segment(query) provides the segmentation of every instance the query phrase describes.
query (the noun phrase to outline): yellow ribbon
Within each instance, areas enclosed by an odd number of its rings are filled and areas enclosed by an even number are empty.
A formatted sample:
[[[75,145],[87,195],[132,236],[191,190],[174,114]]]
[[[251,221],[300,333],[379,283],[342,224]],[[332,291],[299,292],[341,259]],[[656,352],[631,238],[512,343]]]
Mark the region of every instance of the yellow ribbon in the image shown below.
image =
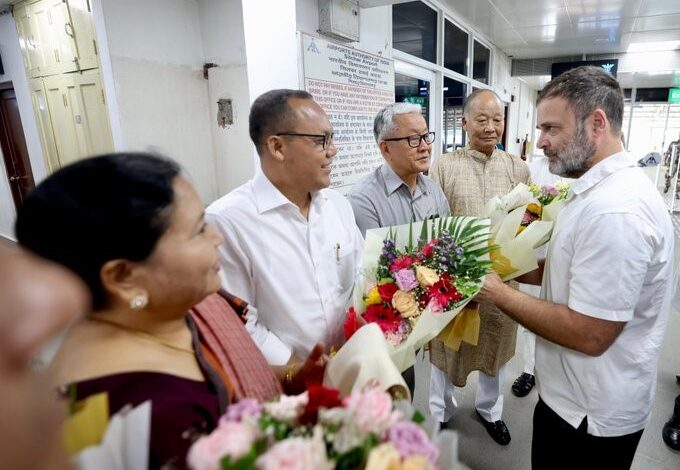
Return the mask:
[[[103,438],[108,427],[109,415],[108,394],[104,392],[89,397],[84,400],[77,403],[75,413],[68,417],[62,428],[62,435],[67,451],[71,456],[90,446],[99,444]]]
[[[475,346],[478,344],[480,326],[479,305],[475,302],[471,302],[441,331],[437,337],[448,348],[458,351],[462,341]]]
[[[489,254],[491,260],[493,264],[492,267],[495,272],[502,278],[504,279],[508,276],[517,271],[517,269],[513,267],[509,258],[501,254],[500,248],[493,251]]]

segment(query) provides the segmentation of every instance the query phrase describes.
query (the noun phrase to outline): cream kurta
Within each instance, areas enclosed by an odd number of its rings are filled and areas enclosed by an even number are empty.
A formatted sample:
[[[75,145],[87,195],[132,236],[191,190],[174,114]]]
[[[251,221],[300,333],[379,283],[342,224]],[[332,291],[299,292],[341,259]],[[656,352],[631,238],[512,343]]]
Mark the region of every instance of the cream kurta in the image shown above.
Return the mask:
[[[435,161],[429,176],[441,186],[448,200],[452,216],[480,216],[487,201],[495,196],[501,196],[507,193],[519,183],[529,183],[529,167],[519,158],[497,149],[488,157],[484,154],[466,147],[449,154],[442,155]],[[458,352],[448,349],[438,340],[433,340],[431,344],[430,357],[433,364],[447,373],[455,386],[461,387],[465,385],[469,373],[474,370],[479,370],[488,375],[495,376],[499,368],[513,357],[515,349],[517,323],[490,304],[480,304],[481,325],[478,346],[473,346],[463,342]]]

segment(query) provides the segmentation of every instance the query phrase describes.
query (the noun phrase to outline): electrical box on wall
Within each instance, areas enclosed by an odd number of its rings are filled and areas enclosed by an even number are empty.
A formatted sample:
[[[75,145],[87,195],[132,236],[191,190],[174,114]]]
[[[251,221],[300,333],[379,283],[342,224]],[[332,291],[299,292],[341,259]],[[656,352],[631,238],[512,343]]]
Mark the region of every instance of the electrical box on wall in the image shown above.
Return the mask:
[[[352,41],[359,41],[359,8],[357,0],[319,0],[319,32],[333,37],[339,40],[347,42]]]

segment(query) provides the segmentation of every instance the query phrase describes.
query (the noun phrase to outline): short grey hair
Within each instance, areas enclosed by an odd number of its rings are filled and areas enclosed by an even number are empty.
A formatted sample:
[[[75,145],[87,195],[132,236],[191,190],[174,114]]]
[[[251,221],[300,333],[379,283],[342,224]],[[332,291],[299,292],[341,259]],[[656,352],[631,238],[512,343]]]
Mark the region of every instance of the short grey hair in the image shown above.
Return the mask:
[[[394,103],[387,106],[378,112],[374,119],[373,131],[376,142],[379,143],[383,139],[384,135],[395,129],[394,120],[394,116],[404,114],[416,113],[421,115],[422,109],[421,105],[407,102],[402,102],[400,103]]]
[[[504,104],[497,93],[490,89],[480,88],[482,89],[475,89],[474,91],[464,98],[463,103],[463,114],[467,119],[470,105],[476,98],[479,95],[487,92],[493,94],[501,105],[501,106]]]
[[[599,108],[604,111],[614,133],[620,133],[623,119],[624,98],[622,90],[617,80],[611,75],[599,67],[591,66],[581,66],[563,73],[549,82],[538,95],[537,105],[546,99],[560,97],[567,101],[575,115],[577,123],[582,125],[585,120],[595,109]]]

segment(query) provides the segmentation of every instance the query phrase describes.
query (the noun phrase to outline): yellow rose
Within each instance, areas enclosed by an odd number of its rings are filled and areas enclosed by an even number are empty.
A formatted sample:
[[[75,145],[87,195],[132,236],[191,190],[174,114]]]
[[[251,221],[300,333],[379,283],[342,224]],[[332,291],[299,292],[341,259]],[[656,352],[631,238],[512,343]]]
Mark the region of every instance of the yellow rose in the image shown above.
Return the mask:
[[[395,309],[399,311],[402,317],[406,318],[411,317],[417,315],[419,312],[418,306],[414,294],[398,290],[393,296],[392,301],[392,305]]]
[[[527,211],[539,217],[540,217],[541,213],[541,205],[537,203],[529,203],[527,207]]]
[[[382,299],[378,291],[378,287],[373,287],[364,297],[363,301],[365,305],[367,307],[374,304],[378,304],[382,302]]]
[[[401,470],[401,458],[399,453],[391,443],[384,443],[372,449],[369,454],[366,466],[366,470]]]
[[[439,281],[439,277],[437,273],[432,269],[422,266],[416,266],[416,277],[421,286],[430,286],[434,284]]]
[[[402,463],[402,470],[426,470],[430,468],[429,462],[424,456],[420,455],[413,455],[408,458]]]

